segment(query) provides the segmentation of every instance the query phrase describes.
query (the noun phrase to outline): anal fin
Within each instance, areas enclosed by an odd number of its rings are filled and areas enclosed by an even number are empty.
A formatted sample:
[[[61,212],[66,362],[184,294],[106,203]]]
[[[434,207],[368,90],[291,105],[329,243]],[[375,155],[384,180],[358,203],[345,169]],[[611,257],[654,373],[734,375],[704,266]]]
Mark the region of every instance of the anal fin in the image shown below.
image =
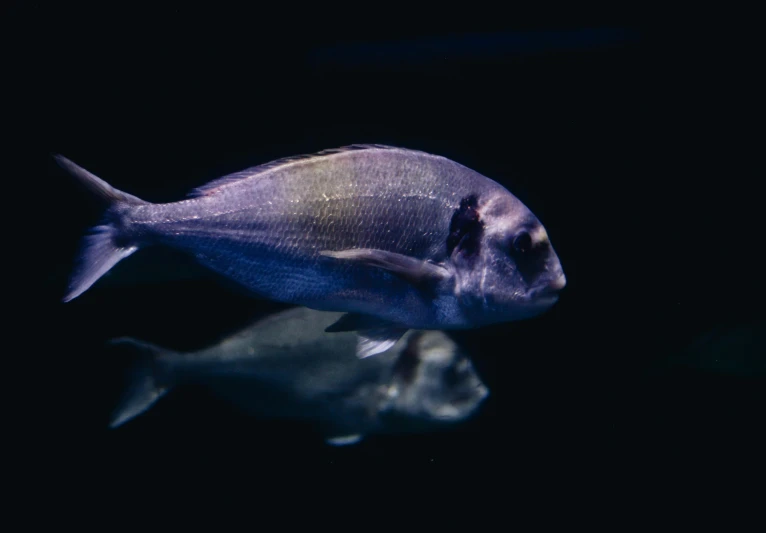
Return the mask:
[[[351,434],[349,435],[345,435],[326,438],[325,441],[328,445],[335,446],[343,446],[357,444],[363,439],[363,435],[359,434]]]

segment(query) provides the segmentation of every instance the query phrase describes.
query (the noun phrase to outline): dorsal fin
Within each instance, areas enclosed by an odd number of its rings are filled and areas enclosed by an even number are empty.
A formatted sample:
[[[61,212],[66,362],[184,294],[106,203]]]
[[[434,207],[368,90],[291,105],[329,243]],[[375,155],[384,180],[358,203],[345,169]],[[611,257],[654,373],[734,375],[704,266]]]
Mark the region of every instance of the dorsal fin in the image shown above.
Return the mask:
[[[209,195],[219,188],[228,184],[261,175],[268,171],[297,161],[315,159],[337,154],[353,151],[372,149],[392,150],[401,148],[392,146],[377,144],[354,144],[337,148],[326,149],[316,153],[291,156],[279,159],[220,177],[192,190],[188,195],[189,198],[194,198]]]

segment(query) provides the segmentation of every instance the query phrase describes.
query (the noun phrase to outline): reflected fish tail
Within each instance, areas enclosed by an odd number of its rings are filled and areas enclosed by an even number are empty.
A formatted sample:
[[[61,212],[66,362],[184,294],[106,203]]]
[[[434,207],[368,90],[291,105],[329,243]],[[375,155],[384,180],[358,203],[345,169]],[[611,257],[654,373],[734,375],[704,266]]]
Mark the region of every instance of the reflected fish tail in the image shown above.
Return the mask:
[[[168,350],[152,344],[127,337],[110,340],[109,344],[116,346],[124,346],[133,351],[138,355],[129,376],[126,389],[117,407],[113,412],[109,424],[109,428],[115,428],[145,412],[169,391],[171,387],[158,370],[159,368],[158,361],[161,357],[175,353]]]

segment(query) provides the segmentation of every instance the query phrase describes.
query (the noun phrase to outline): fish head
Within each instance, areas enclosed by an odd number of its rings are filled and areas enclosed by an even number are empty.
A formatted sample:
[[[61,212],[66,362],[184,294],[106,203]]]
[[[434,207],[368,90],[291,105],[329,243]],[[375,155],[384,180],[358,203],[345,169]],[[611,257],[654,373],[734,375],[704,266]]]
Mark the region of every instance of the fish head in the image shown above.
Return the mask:
[[[551,243],[546,229],[533,213],[510,193],[500,193],[489,197],[482,202],[480,198],[474,201],[475,213],[473,217],[476,221],[461,243],[452,251],[451,260],[456,276],[456,294],[470,319],[477,324],[488,324],[534,317],[544,312],[556,303],[560,292],[567,284],[561,263]]]
[[[477,374],[469,358],[450,337],[440,331],[411,330],[405,339],[393,369],[389,392],[389,400],[383,416],[390,425],[396,425],[398,430],[407,429],[425,430],[438,426],[444,426],[465,420],[474,414],[489,394],[489,390]]]

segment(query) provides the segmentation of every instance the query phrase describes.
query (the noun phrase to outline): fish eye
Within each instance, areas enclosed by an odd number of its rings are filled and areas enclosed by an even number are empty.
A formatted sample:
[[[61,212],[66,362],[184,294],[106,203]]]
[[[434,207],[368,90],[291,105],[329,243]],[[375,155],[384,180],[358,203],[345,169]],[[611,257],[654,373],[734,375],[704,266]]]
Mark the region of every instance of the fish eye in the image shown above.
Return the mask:
[[[443,375],[445,382],[447,386],[455,386],[460,382],[461,374],[455,366],[452,365],[445,369]]]
[[[532,241],[531,237],[528,232],[524,231],[516,236],[513,241],[512,245],[515,251],[521,253],[525,253],[532,249]]]

